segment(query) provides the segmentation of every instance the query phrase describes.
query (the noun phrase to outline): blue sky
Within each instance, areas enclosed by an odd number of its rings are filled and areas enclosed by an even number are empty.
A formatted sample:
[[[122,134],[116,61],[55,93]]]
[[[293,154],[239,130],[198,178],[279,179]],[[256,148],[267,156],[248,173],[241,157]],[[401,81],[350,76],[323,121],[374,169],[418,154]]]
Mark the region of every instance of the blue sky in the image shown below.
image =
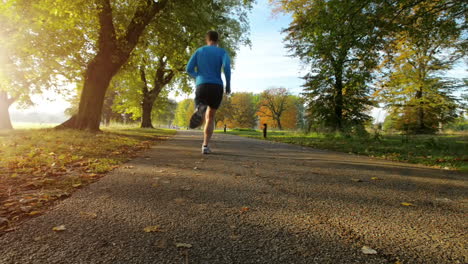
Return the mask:
[[[289,25],[291,17],[280,14],[273,16],[268,0],[258,0],[253,9],[250,15],[251,30],[250,35],[252,42],[252,47],[241,47],[235,60],[235,67],[233,71],[232,88],[233,92],[249,92],[258,93],[270,87],[284,87],[290,90],[294,94],[299,94],[302,89],[303,80],[300,77],[305,75],[307,68],[302,65],[298,59],[288,56],[288,51],[284,46],[283,40],[284,36],[280,31]],[[68,107],[68,103],[59,95],[47,93],[40,97],[34,97],[36,105],[27,109],[13,109],[13,112],[42,112],[55,114],[62,113]],[[448,76],[455,77],[468,77],[465,63],[459,63],[453,70],[447,73]],[[376,119],[381,120],[385,117],[386,113],[380,109],[373,109],[372,114]],[[192,98],[193,94],[179,96],[175,99]],[[53,102],[44,98],[56,98]]]
[[[254,8],[250,17],[252,47],[242,47],[239,52],[235,64],[232,86],[233,91],[245,91],[258,93],[270,87],[276,87],[281,86],[287,88],[292,92],[296,94],[300,93],[303,81],[299,78],[305,74],[303,67],[298,59],[288,56],[288,50],[284,48],[282,29],[288,27],[291,17],[279,15],[272,16],[271,8],[268,4],[268,0],[262,0],[257,3]]]

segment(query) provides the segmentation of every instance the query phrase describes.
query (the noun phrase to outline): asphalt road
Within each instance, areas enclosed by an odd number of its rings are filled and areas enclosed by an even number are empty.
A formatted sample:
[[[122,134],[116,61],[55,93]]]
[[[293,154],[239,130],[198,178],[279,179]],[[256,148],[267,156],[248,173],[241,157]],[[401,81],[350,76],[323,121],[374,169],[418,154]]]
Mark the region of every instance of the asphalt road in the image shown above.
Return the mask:
[[[376,160],[364,157],[225,135],[215,135],[214,155],[204,156],[200,154],[201,134],[197,132],[180,132],[174,138],[157,146],[91,185],[75,193],[46,214],[28,221],[17,230],[0,237],[0,263],[249,263],[397,263],[467,263],[467,186],[466,175],[455,172],[432,169],[413,165]],[[366,255],[360,251],[364,245],[377,251],[376,255]],[[64,224],[66,231],[56,232],[51,228]],[[158,226],[154,232],[144,232],[147,226]],[[415,206],[402,206],[402,202],[410,203]]]

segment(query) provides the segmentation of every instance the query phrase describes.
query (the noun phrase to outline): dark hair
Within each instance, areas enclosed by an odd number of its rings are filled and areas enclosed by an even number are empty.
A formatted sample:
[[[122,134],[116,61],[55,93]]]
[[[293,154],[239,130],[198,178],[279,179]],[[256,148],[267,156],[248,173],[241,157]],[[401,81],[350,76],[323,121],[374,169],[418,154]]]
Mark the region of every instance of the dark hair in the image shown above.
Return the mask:
[[[219,38],[219,36],[218,32],[214,31],[208,31],[206,34],[206,36],[209,40],[214,42],[218,42]]]

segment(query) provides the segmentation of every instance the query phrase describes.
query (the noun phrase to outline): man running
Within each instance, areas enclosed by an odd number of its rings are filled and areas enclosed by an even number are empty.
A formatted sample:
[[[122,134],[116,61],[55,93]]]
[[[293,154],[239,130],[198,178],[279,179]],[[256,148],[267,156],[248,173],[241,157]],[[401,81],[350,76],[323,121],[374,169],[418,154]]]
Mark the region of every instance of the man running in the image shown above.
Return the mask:
[[[218,46],[219,34],[214,31],[209,31],[206,35],[206,41],[207,45],[198,49],[189,61],[186,70],[192,77],[196,79],[196,88],[195,101],[196,109],[190,120],[190,128],[196,128],[200,126],[205,118],[204,139],[202,147],[202,154],[210,154],[209,142],[212,136],[215,125],[215,114],[221,103],[223,96],[223,82],[221,78],[221,70],[223,67],[226,80],[226,94],[231,93],[230,82],[231,77],[230,58],[226,51]]]

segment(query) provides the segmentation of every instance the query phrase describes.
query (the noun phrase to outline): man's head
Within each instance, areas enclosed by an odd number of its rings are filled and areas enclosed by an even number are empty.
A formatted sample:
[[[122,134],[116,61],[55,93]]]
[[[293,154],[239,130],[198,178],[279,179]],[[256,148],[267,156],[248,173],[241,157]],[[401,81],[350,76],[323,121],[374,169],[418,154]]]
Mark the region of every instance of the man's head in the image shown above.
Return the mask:
[[[206,34],[206,41],[208,45],[217,45],[219,40],[219,36],[218,32],[214,31],[208,31]]]

